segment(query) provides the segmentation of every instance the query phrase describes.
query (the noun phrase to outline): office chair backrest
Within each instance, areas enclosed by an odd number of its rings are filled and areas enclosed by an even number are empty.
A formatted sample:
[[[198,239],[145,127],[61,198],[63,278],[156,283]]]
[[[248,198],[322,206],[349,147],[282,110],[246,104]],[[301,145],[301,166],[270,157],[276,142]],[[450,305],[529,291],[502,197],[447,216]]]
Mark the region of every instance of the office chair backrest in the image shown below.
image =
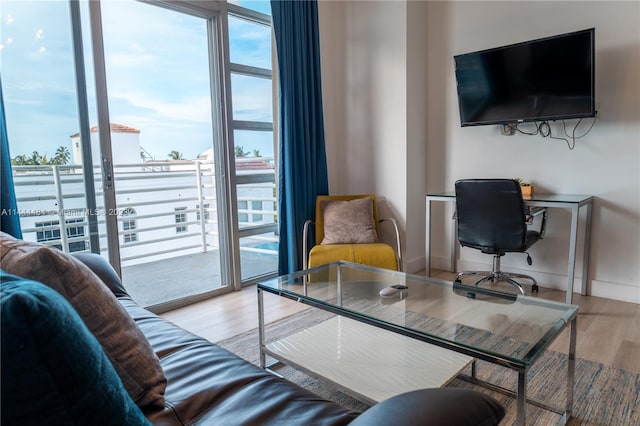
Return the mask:
[[[527,236],[524,203],[519,183],[511,179],[466,179],[455,182],[458,229],[458,238],[461,245],[476,248],[485,253],[495,254],[505,251],[513,251],[524,250]]]

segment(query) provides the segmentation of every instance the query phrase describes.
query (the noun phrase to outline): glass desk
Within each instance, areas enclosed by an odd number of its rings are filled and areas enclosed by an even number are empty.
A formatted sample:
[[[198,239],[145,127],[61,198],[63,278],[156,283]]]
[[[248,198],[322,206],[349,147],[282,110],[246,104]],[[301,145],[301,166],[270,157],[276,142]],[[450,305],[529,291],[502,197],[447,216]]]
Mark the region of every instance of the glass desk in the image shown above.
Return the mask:
[[[581,295],[587,295],[591,225],[591,217],[593,197],[589,195],[574,195],[538,194],[534,192],[531,197],[525,197],[524,201],[527,205],[541,207],[570,209],[571,215],[566,295],[566,303],[572,304],[573,287],[575,272],[576,250],[578,243],[578,233],[579,211],[583,206],[586,210],[586,217],[584,225],[583,253],[582,266]],[[432,202],[435,201],[455,203],[455,192],[445,192],[443,193],[429,193],[426,198],[426,226],[425,249],[425,269],[429,275],[431,265],[431,214]],[[455,272],[459,246],[457,239],[457,230],[456,221],[452,220],[452,235],[450,261],[450,271]]]
[[[525,425],[526,401],[560,414],[565,423],[570,418],[573,402],[576,338],[577,306],[524,296],[499,293],[484,288],[451,283],[446,281],[345,262],[337,262],[258,283],[260,354],[261,367],[266,368],[266,355],[294,367],[313,372],[321,361],[314,351],[301,359],[292,360],[276,349],[280,341],[269,340],[265,334],[265,292],[287,298],[313,307],[320,311],[366,325],[372,336],[379,330],[385,330],[425,348],[442,348],[452,356],[461,355],[499,365],[517,372],[518,378],[516,391],[496,387],[483,381],[481,384],[515,396],[517,401],[517,424]],[[527,376],[530,368],[568,325],[570,327],[567,372],[566,405],[560,409],[541,402],[527,399]],[[313,321],[301,332],[308,337],[304,342],[287,340],[290,336],[280,337],[284,347],[293,347],[293,352],[304,351],[306,343],[323,338],[316,326],[323,321]],[[408,287],[390,298],[381,298],[379,290],[391,285],[403,285]],[[357,339],[341,340],[336,350],[342,351],[359,344]],[[435,361],[424,359],[430,370],[439,370],[442,357],[436,356]],[[478,383],[473,362],[470,376],[464,376],[468,380]],[[334,369],[340,369],[343,359],[339,356],[332,360]],[[400,345],[395,348],[399,357],[407,345]],[[385,351],[384,346],[373,350],[361,349],[364,358],[366,351]],[[380,370],[372,370],[371,374],[379,374]],[[289,321],[297,321],[294,315]],[[300,334],[291,333],[294,338]]]

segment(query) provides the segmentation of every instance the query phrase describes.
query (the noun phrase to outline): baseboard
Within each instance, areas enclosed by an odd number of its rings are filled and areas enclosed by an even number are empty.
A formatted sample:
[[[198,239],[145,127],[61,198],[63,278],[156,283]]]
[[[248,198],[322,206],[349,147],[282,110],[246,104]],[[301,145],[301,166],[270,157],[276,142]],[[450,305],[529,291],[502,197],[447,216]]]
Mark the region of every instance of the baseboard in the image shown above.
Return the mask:
[[[636,287],[624,284],[595,280],[591,279],[586,292],[591,296],[600,297],[615,300],[640,304],[640,287]],[[520,273],[529,275],[533,277],[537,280],[540,287],[566,291],[567,281],[566,275],[552,273],[533,270],[509,267],[503,264],[502,269],[506,272]],[[457,271],[468,270],[491,270],[492,265],[487,263],[459,260],[457,266]],[[436,269],[447,270],[450,268],[449,259],[443,257],[439,259],[432,257],[432,268]],[[575,275],[573,289],[574,293],[580,293],[582,282],[582,276]]]
[[[625,284],[602,281],[592,279],[588,285],[587,293],[592,296],[633,303],[640,304],[640,287]],[[502,269],[507,272],[519,273],[533,276],[537,280],[540,287],[562,291],[566,291],[566,275],[533,270],[509,267],[503,264]],[[415,274],[424,271],[425,267],[425,262],[424,257],[417,257],[410,260],[403,260],[404,272]],[[477,262],[465,260],[458,260],[457,265],[457,271],[468,270],[491,270],[492,265],[489,263]],[[446,271],[450,270],[450,261],[449,257],[443,256],[431,256],[431,268]],[[574,293],[580,293],[582,281],[582,276],[575,276],[573,289]]]
[[[450,270],[450,268],[451,262],[450,257],[444,256],[436,256],[432,255],[430,261],[431,259],[431,269],[437,269],[446,271]],[[486,269],[485,265],[481,267]]]
[[[414,274],[425,270],[425,259],[423,255],[422,257],[418,257],[410,260],[403,260],[403,271],[407,273]]]
[[[640,304],[640,287],[636,287],[624,284],[600,281],[596,280],[591,280],[589,290],[588,288],[589,295],[599,297]]]

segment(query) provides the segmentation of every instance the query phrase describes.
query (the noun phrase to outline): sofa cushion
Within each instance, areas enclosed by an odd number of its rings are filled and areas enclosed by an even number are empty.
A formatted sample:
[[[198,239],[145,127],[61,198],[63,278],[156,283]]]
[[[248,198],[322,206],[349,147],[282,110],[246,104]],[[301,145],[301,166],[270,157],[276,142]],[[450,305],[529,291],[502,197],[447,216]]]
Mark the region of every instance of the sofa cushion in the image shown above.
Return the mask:
[[[41,282],[54,289],[70,302],[90,330],[100,343],[133,400],[141,407],[150,406],[164,407],[164,391],[166,387],[166,380],[158,359],[145,337],[105,284],[86,266],[74,258],[60,251],[35,243],[16,239],[7,234],[0,232],[0,267],[9,273]]]
[[[2,328],[1,339],[1,424],[6,425],[144,425],[149,424],[140,410],[129,396],[122,383],[98,342],[86,327],[78,315],[63,297],[45,285],[0,271],[0,308]]]
[[[483,393],[469,389],[455,388],[433,388],[408,392],[388,399],[370,408],[354,421],[350,426],[387,426],[390,419],[394,419],[394,424],[403,425],[416,425],[420,424],[439,425],[474,426],[493,426],[498,425],[505,415],[505,408],[492,397]]]
[[[327,401],[296,385],[272,374],[212,343],[183,329],[137,305],[129,298],[119,298],[121,302],[145,334],[156,352],[169,380],[165,395],[167,407],[161,411],[146,412],[147,417],[153,424],[170,425],[248,425],[273,426],[292,425],[336,426],[349,424],[359,413],[345,408],[333,402]]]
[[[322,202],[322,206],[324,229],[324,237],[321,244],[373,243],[378,241],[375,222],[373,216],[373,198],[362,198],[348,201],[335,200]]]
[[[375,243],[373,244],[346,244],[324,245],[316,245],[311,249],[309,257],[309,266],[310,268],[341,260],[393,270],[397,270],[397,265],[395,253],[392,247],[384,243]]]

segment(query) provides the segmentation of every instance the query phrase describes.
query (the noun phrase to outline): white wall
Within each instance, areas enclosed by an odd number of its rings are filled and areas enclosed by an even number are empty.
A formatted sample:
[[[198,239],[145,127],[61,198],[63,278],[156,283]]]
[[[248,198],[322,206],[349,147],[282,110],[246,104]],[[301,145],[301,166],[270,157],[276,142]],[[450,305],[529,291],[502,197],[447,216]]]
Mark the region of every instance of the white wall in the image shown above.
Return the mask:
[[[403,234],[408,227],[415,231],[402,238],[403,253],[419,253],[404,260],[415,270],[424,268],[424,213],[419,210],[425,201],[409,195],[413,192],[426,193],[426,142],[426,50],[423,45],[427,35],[423,17],[426,13],[427,2],[384,2],[374,1],[340,2],[322,1],[319,5],[323,94],[330,194],[359,193],[377,193],[381,217],[396,217]],[[423,84],[409,92],[407,82],[418,75]],[[384,241],[392,241],[391,227],[382,227]],[[417,48],[421,54],[407,58],[407,50]],[[415,163],[415,172],[408,176],[407,162]],[[417,17],[415,22],[407,22],[407,16],[412,14]]]
[[[424,197],[427,191],[452,190],[454,180],[464,177],[522,177],[533,182],[538,192],[591,194],[595,196],[593,219],[589,289],[592,295],[640,302],[640,93],[640,4],[636,2],[411,2],[319,2],[326,136],[331,192],[375,192],[388,202],[390,212],[400,219],[406,234],[405,255],[409,272],[417,270],[424,255],[424,226],[418,222],[424,217]],[[596,88],[598,119],[592,131],[570,150],[564,142],[523,135],[500,136],[496,126],[460,128],[452,55],[592,27],[596,28]],[[530,268],[520,256],[512,255],[503,261],[505,269],[524,270],[539,278],[543,287],[566,288],[569,212],[551,211],[547,237],[530,250],[535,262]],[[438,211],[434,223],[432,265],[444,268],[449,250],[450,212]],[[487,256],[463,249],[458,267],[490,266]]]
[[[141,163],[139,133],[129,132],[112,132],[111,135],[113,164],[118,165]],[[90,131],[92,158],[93,164],[101,164],[99,132],[95,131]],[[73,162],[75,164],[83,164],[82,154],[81,141],[79,134],[71,137]]]
[[[640,91],[637,80],[640,73],[640,6],[636,2],[430,2],[429,29],[429,165],[444,164],[444,180],[427,181],[430,190],[452,189],[452,184],[457,178],[478,176],[493,177],[522,177],[531,181],[539,192],[589,194],[597,197],[594,204],[590,270],[592,295],[640,302],[640,174]],[[584,138],[577,141],[575,149],[570,151],[564,142],[523,135],[500,136],[496,126],[460,128],[452,56],[457,54],[591,27],[596,27],[596,92],[598,119],[592,131]],[[504,267],[532,271],[547,286],[563,289],[567,266],[569,213],[552,210],[550,214],[547,238],[531,249],[535,264],[530,268],[519,256],[507,256]],[[471,250],[462,250],[460,265],[463,269],[484,261],[483,256]],[[436,257],[444,258],[449,245],[440,243]],[[554,126],[554,131],[561,131],[560,126]]]

